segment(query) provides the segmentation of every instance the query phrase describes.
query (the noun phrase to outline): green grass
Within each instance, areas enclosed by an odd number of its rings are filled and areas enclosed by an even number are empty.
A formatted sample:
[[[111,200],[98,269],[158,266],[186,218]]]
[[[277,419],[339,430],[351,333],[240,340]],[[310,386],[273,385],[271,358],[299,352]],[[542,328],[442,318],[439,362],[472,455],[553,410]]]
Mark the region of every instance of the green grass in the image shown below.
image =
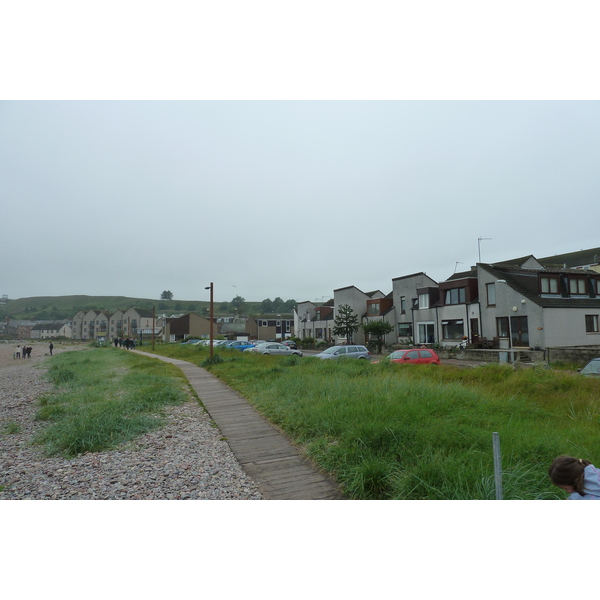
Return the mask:
[[[505,499],[555,499],[566,495],[549,483],[546,468],[558,454],[569,453],[600,463],[600,379],[541,368],[515,370],[508,365],[493,365],[471,368],[399,365],[384,362],[375,365],[359,361],[322,361],[312,358],[258,356],[222,350],[223,362],[208,366],[211,371],[241,393],[267,417],[288,433],[316,463],[334,476],[351,499],[495,499],[492,432],[500,433]],[[165,345],[158,352],[200,364],[208,355],[208,349],[191,346]]]
[[[22,426],[15,422],[11,421],[3,424],[2,429],[3,432],[7,434],[16,434],[21,432],[22,430]]]
[[[183,389],[185,385],[179,370],[172,366],[152,359],[110,348],[104,348],[75,352],[62,353],[54,358],[46,376],[55,384],[55,390],[40,399],[36,419],[49,422],[49,426],[36,437],[35,442],[44,446],[47,455],[75,456],[81,453],[99,451],[114,447],[163,425],[162,411],[166,406],[185,402],[188,398]]]

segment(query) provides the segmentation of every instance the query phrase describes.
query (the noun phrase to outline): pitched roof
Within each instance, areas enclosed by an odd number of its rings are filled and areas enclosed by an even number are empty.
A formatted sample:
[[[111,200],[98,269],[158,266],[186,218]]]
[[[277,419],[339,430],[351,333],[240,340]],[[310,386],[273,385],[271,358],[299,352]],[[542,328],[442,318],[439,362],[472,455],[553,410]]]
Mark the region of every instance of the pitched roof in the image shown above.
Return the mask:
[[[498,280],[504,280],[514,290],[537,305],[544,307],[567,308],[600,308],[600,297],[544,297],[539,295],[539,275],[545,273],[551,274],[576,275],[581,276],[583,272],[579,269],[562,269],[552,268],[543,270],[501,266],[496,265],[478,264],[482,269],[493,276]]]
[[[246,333],[246,322],[230,322],[228,323],[223,323],[220,325],[219,332],[221,334],[232,333],[236,333],[241,334]]]
[[[585,250],[557,255],[538,259],[543,266],[550,265],[573,267],[580,267],[590,265],[597,265],[600,261],[600,248],[594,248]]]
[[[446,281],[450,281],[459,279],[470,278],[476,278],[477,276],[477,271],[476,267],[471,267],[470,271],[465,271],[457,273],[455,273],[447,279],[446,280]]]
[[[432,281],[436,282],[424,272],[419,272],[415,273],[398,277],[392,279],[392,281],[396,281],[404,279],[412,278],[418,276],[424,276],[431,280]]]

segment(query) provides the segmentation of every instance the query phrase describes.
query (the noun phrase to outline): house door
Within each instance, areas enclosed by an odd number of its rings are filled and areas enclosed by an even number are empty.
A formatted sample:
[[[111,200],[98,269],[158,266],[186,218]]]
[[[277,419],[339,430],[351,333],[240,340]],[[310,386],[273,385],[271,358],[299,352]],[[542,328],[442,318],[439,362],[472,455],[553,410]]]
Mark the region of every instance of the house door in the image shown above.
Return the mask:
[[[529,341],[527,317],[510,316],[512,346],[529,346]]]
[[[470,320],[470,333],[471,341],[474,343],[478,341],[479,337],[479,323],[478,319],[474,318]]]
[[[434,323],[423,323],[418,323],[418,343],[420,344],[435,343],[434,328]]]

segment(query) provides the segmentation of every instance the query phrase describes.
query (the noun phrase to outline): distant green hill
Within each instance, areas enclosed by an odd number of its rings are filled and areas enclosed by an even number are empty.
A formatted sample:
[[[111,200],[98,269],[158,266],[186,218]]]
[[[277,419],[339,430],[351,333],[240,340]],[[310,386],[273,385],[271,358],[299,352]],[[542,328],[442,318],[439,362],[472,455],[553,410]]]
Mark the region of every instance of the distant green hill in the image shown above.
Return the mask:
[[[105,310],[113,312],[119,309],[125,310],[134,307],[152,310],[154,306],[157,315],[193,312],[204,315],[208,315],[209,307],[209,301],[163,300],[148,299],[117,296],[93,296],[77,295],[75,296],[57,296],[22,298],[8,301],[6,305],[0,306],[0,320],[8,317],[13,320],[58,320],[71,318],[80,310]],[[215,302],[214,307],[215,316],[234,314],[229,302]],[[244,313],[249,314],[260,314],[260,302],[246,302]]]

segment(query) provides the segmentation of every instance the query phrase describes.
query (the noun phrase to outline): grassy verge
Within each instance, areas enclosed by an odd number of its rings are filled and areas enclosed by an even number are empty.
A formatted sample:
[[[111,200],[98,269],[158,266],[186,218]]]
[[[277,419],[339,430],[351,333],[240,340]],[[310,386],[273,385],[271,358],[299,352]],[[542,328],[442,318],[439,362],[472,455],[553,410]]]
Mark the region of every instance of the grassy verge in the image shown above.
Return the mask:
[[[46,376],[57,386],[54,391],[42,397],[36,419],[49,422],[49,426],[35,438],[35,442],[44,445],[46,454],[72,456],[82,453],[107,449],[134,438],[163,425],[162,409],[166,406],[185,402],[188,397],[183,390],[184,384],[180,371],[171,365],[112,348],[105,348],[76,352],[63,353],[54,358]]]
[[[546,369],[515,370],[502,364],[470,369],[388,364],[374,365],[360,361],[322,361],[310,358],[257,356],[223,350],[224,362],[210,366],[210,370],[250,400],[262,413],[285,430],[321,466],[336,477],[349,497],[360,499],[494,499],[492,432],[500,432],[505,499],[551,499],[564,497],[563,492],[551,485],[546,475],[549,463],[559,454],[570,453],[598,462],[600,457],[600,380]],[[160,352],[200,364],[208,355],[207,349],[174,345],[161,347]]]

